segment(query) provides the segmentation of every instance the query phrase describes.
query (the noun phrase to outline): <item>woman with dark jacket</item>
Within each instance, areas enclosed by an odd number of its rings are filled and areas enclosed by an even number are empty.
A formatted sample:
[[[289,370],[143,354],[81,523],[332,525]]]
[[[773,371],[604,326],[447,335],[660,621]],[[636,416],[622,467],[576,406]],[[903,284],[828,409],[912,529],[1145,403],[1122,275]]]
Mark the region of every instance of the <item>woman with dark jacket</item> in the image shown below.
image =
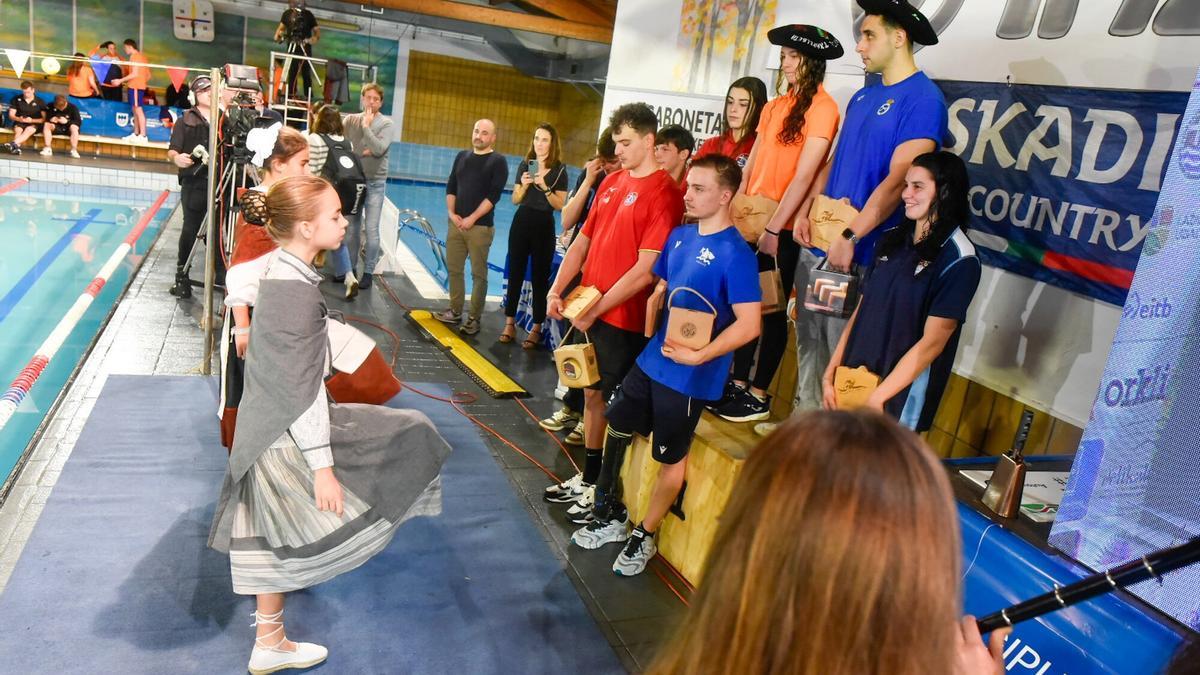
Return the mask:
[[[868,407],[885,412],[916,432],[929,429],[950,373],[963,322],[980,280],[981,263],[964,231],[968,216],[968,176],[964,162],[951,152],[940,151],[917,156],[907,173],[902,197],[906,220],[880,238],[873,263],[864,276],[862,298],[846,326],[823,377],[823,401],[826,408],[838,407],[834,383],[838,366],[864,367],[882,379],[867,401]]]

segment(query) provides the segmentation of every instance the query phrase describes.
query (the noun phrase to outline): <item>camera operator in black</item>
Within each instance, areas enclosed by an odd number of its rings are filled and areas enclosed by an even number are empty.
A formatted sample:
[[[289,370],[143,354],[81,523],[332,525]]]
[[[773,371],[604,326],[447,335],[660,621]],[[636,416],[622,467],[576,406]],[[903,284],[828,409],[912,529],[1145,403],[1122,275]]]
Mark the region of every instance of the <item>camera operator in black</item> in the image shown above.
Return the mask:
[[[282,15],[274,36],[275,42],[280,43],[286,42],[288,54],[308,57],[312,57],[312,47],[320,38],[320,29],[316,18],[304,5],[304,0],[288,0],[288,8]],[[312,87],[311,78],[313,66],[311,62],[293,58],[287,77],[287,87],[288,95],[297,98],[305,98]],[[297,71],[302,75],[303,89],[299,92],[295,92],[294,88]]]
[[[191,90],[194,97],[194,105],[183,113],[178,122],[172,127],[167,158],[177,167],[181,189],[180,202],[183,213],[183,223],[178,245],[176,280],[169,292],[180,299],[191,298],[191,285],[185,267],[189,255],[196,242],[199,231],[208,210],[208,166],[195,151],[197,147],[203,147],[206,153],[210,151],[208,147],[212,110],[211,89],[212,83],[210,77],[201,75],[192,81]],[[217,278],[223,283],[225,265],[215,249],[207,254],[217,255]]]

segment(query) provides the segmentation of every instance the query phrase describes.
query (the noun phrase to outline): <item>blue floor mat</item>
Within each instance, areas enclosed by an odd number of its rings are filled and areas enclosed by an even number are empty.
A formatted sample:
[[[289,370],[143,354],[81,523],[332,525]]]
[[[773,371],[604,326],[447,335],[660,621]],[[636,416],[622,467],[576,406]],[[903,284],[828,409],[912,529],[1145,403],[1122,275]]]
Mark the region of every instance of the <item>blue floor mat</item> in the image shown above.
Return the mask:
[[[0,600],[0,671],[16,673],[244,673],[252,642],[253,599],[232,594],[227,557],[206,547],[207,532],[227,457],[218,442],[214,383],[200,377],[110,376]],[[444,511],[437,518],[418,518],[403,524],[392,544],[364,566],[318,586],[288,595],[285,615],[289,637],[328,645],[331,657],[313,673],[620,673],[624,670],[471,423],[446,405],[405,391],[391,404],[425,411],[454,449],[443,471]],[[448,393],[435,385],[416,385],[425,390]]]

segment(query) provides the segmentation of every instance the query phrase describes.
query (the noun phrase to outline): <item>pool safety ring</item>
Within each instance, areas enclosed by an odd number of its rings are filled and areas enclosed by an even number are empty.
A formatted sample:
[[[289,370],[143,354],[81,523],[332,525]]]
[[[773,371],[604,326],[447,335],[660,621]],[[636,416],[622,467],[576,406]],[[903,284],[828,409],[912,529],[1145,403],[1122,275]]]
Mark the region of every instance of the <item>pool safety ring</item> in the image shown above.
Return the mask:
[[[530,396],[527,391],[482,355],[426,310],[411,310],[405,315],[425,336],[441,348],[453,362],[457,365],[492,397],[497,398]]]

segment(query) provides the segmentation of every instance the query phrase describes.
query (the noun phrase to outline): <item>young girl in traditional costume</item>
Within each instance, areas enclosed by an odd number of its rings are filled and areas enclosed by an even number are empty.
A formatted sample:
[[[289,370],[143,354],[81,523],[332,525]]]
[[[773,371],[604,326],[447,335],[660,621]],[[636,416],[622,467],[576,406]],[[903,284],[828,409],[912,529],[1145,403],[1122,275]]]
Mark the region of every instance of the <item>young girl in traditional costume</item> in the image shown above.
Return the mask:
[[[267,231],[281,247],[270,253],[259,286],[246,356],[244,386],[236,434],[208,545],[229,555],[234,593],[256,596],[256,636],[248,668],[254,674],[315,665],[327,657],[326,647],[287,639],[283,621],[284,593],[315,585],[359,566],[387,546],[399,525],[410,517],[441,512],[440,468],[450,448],[421,412],[369,405],[330,403],[324,381],[331,368],[326,306],[318,285],[322,278],[311,265],[318,252],[339,247],[347,226],[336,191],[321,178],[304,176],[281,179],[267,191],[264,207]]]

